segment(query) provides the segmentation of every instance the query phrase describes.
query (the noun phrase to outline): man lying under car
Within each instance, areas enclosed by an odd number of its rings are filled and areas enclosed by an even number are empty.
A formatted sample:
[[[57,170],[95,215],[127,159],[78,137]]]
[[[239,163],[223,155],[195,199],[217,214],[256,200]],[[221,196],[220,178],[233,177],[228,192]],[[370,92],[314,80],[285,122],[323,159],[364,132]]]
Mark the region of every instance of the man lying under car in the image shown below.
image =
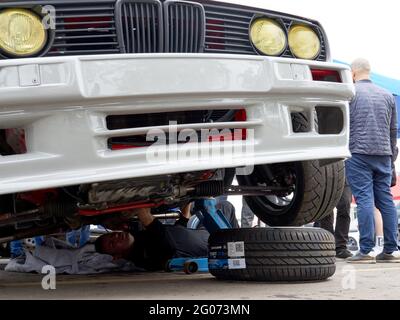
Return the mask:
[[[183,257],[207,257],[208,253],[208,241],[209,233],[205,228],[190,229],[186,227],[187,222],[190,214],[190,204],[182,209],[182,218],[177,221],[174,225],[164,225],[153,217],[149,208],[136,209],[135,213],[145,229],[139,232],[134,236],[131,233],[123,231],[109,233],[101,236],[96,240],[95,245],[96,251],[100,253],[112,255],[116,259],[124,259],[133,261],[134,265],[150,271],[164,270],[168,259]],[[217,205],[234,229],[239,227],[236,219],[233,205],[226,201]]]

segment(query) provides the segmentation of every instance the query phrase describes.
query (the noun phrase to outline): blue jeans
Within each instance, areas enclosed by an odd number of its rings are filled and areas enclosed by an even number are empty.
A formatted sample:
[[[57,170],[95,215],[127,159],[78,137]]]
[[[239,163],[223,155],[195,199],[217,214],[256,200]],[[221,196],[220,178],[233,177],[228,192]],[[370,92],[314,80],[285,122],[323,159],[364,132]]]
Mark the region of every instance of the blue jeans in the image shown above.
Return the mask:
[[[374,207],[378,208],[382,215],[384,234],[384,252],[389,253],[398,250],[397,244],[398,222],[397,214],[390,188],[392,168],[391,167],[391,156],[378,156],[370,155],[352,154],[352,158],[345,161],[346,175],[357,205],[357,213],[360,237],[360,253],[367,254],[375,247]]]

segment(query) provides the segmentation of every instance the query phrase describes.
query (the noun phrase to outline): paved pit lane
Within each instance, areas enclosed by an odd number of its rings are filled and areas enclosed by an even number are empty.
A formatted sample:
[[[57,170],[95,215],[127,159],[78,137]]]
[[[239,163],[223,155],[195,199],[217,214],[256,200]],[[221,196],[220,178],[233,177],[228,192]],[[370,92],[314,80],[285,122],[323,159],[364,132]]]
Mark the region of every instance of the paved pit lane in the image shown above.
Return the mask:
[[[78,276],[74,275],[56,275],[56,290],[44,290],[41,285],[44,275],[15,273],[0,271],[0,299],[138,299],[142,300],[161,299],[183,300],[190,299],[216,299],[220,300],[231,299],[251,300],[256,299],[387,299],[400,299],[400,264],[351,265],[341,261],[337,263],[337,270],[334,276],[326,281],[307,283],[271,283],[249,282],[218,281],[209,274],[199,274],[187,275],[183,273],[143,273],[87,275]]]

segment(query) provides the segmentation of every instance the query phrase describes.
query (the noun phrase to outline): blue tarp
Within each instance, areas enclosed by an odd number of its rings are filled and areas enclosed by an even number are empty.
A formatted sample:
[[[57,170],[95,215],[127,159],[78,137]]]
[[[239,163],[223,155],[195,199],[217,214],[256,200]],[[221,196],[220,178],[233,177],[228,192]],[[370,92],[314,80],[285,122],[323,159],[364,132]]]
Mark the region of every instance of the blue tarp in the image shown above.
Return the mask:
[[[400,96],[400,80],[398,80],[384,76],[381,75],[376,73],[371,73],[371,80],[376,84],[386,89],[392,93],[393,95]]]

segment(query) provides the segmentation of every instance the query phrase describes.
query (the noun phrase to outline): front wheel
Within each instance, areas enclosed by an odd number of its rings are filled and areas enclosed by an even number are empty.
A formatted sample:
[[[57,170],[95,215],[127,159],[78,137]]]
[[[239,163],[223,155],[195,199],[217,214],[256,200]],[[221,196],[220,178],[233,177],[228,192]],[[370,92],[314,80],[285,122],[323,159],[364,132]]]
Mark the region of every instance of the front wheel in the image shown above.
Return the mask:
[[[330,214],[338,202],[342,194],[345,180],[344,165],[343,161],[339,161],[323,166],[322,167],[317,159],[313,161],[309,161],[256,166],[252,174],[247,176],[236,176],[240,185],[251,186],[271,186],[292,187],[293,191],[289,193],[263,196],[251,196],[245,197],[245,200],[256,216],[269,226],[301,226],[321,219]]]

